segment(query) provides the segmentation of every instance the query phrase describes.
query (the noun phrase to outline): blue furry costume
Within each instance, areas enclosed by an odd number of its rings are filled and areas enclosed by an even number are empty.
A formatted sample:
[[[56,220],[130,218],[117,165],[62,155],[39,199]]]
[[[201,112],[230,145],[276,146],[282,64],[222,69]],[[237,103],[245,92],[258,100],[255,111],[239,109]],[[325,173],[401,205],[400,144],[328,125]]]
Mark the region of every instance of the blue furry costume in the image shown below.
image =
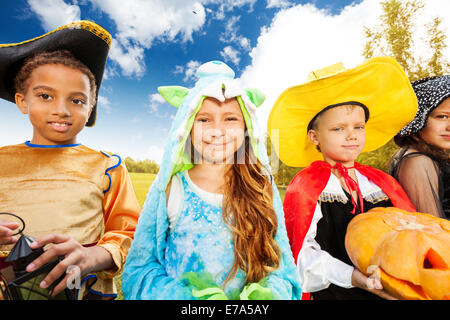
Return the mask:
[[[199,208],[206,208],[204,212],[196,212],[195,218],[183,213],[176,224],[183,224],[183,228],[176,226],[174,230],[169,229],[165,190],[172,177],[176,175],[183,176],[183,172],[193,167],[190,158],[185,152],[185,145],[193,124],[194,117],[200,108],[205,97],[212,97],[222,101],[226,99],[236,97],[243,113],[252,148],[260,161],[268,169],[269,163],[262,133],[258,126],[255,109],[264,101],[264,95],[256,89],[242,89],[234,77],[234,72],[224,62],[212,61],[201,66],[197,72],[199,79],[192,90],[177,86],[157,88],[162,96],[170,103],[179,108],[171,128],[160,169],[147,195],[123,272],[122,281],[122,290],[126,299],[300,299],[301,295],[297,272],[286,233],[282,205],[277,188],[273,182],[273,204],[278,220],[278,229],[275,239],[282,252],[279,268],[268,274],[261,282],[244,284],[245,274],[240,270],[232,281],[228,282],[224,293],[221,288],[226,272],[218,275],[211,260],[229,270],[233,260],[233,246],[230,229],[224,225],[221,216],[221,208],[209,207],[205,204],[199,204]],[[205,236],[200,233],[190,234],[190,225],[195,223],[206,228],[227,229],[225,233],[215,232],[214,242],[201,240]],[[188,192],[184,203],[196,203],[195,194]],[[189,188],[182,179],[184,187]],[[210,250],[206,250],[210,243]]]

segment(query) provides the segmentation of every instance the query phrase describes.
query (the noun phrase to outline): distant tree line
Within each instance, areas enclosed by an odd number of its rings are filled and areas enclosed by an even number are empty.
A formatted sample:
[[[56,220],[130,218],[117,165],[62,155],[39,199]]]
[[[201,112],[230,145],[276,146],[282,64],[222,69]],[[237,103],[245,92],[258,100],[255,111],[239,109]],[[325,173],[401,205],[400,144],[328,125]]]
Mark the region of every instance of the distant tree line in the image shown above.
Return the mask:
[[[142,173],[150,173],[157,174],[159,170],[159,166],[155,161],[147,159],[143,160],[139,160],[137,161],[130,157],[126,157],[124,161],[125,164],[129,172]]]

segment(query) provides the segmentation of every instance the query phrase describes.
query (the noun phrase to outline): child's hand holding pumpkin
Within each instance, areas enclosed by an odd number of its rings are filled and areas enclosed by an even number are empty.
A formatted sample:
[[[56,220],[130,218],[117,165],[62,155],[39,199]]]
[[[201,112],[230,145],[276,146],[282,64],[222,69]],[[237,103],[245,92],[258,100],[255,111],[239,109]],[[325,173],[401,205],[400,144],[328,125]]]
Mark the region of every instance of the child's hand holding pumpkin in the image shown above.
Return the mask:
[[[396,300],[398,299],[383,290],[383,287],[379,279],[365,276],[359,269],[355,268],[352,274],[352,285],[354,286],[370,292],[379,296],[384,299],[391,300]]]

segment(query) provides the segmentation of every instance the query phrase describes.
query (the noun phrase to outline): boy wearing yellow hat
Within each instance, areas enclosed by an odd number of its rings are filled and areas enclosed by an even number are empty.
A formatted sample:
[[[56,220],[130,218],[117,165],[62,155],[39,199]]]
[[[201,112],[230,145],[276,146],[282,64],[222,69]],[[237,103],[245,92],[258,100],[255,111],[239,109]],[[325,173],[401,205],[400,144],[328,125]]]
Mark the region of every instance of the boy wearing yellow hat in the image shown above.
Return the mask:
[[[105,66],[111,40],[109,32],[91,21],[79,21],[61,27],[42,36],[20,43],[0,45],[0,98],[16,103],[20,111],[27,115],[33,127],[32,139],[23,144],[0,147],[0,212],[8,212],[23,219],[25,226],[24,234],[36,239],[29,247],[36,249],[51,244],[49,248],[26,267],[26,272],[33,272],[57,257],[62,257],[60,261],[39,284],[40,288],[56,295],[67,287],[70,275],[66,273],[69,267],[80,272],[80,285],[74,293],[77,298],[114,298],[116,294],[113,278],[122,268],[133,237],[140,209],[128,173],[119,156],[111,156],[89,148],[77,142],[77,134],[87,126],[93,126],[96,118],[96,102]],[[16,239],[10,237],[15,224],[2,223],[3,237],[0,242],[0,269],[6,265],[5,259]]]
[[[309,82],[286,89],[276,101],[268,120],[268,131],[280,159],[289,166],[307,167],[298,173],[288,186],[283,204],[288,235],[304,292],[303,299],[362,299],[392,298],[382,288],[380,282],[367,277],[353,266],[346,252],[344,242],[347,225],[354,216],[376,207],[394,206],[411,211],[416,211],[400,185],[388,174],[368,166],[358,164],[355,160],[361,152],[375,150],[387,142],[406,124],[414,117],[417,109],[417,100],[405,74],[395,60],[387,57],[377,57],[369,60],[353,69],[345,70],[341,63],[313,72]]]

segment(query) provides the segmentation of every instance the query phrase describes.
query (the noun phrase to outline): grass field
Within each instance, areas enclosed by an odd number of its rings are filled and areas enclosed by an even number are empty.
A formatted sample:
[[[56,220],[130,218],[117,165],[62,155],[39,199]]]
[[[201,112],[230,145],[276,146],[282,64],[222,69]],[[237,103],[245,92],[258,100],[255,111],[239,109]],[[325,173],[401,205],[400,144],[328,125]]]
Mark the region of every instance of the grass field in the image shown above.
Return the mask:
[[[284,199],[287,187],[278,187],[278,189],[280,196],[282,202]]]
[[[155,178],[156,174],[144,173],[130,173],[130,175],[135,193],[140,206],[142,207],[145,201],[146,196],[149,188],[153,182]],[[119,273],[114,280],[118,290],[118,295],[116,299],[121,301],[123,298],[123,294],[121,290],[121,273]]]
[[[145,200],[148,190],[155,178],[156,174],[144,173],[130,173],[131,178],[133,185],[139,204],[142,206]]]

